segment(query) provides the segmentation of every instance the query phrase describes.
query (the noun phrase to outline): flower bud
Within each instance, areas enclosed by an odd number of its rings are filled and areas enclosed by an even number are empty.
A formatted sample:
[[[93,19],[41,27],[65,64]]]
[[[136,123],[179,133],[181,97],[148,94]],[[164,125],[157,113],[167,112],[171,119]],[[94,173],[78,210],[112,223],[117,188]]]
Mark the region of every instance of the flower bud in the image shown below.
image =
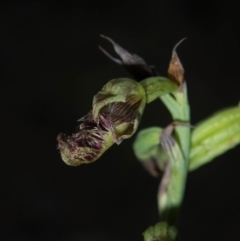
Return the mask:
[[[150,127],[145,129],[144,129],[139,132],[138,133],[133,144],[133,149],[136,157],[150,174],[155,177],[159,177],[162,172],[164,171],[168,158],[165,152],[160,144],[160,137],[162,133],[163,130],[159,127]]]
[[[151,226],[143,233],[144,241],[172,241],[176,240],[177,234],[177,228],[176,230],[175,226],[171,226],[166,222],[160,222],[153,226]]]
[[[215,113],[195,126],[197,127],[193,130],[191,144],[190,161],[190,165],[189,167],[190,171],[194,170],[203,165],[213,160],[218,156],[222,154],[240,144],[240,110],[239,106],[234,107],[229,107],[225,109],[219,111]]]

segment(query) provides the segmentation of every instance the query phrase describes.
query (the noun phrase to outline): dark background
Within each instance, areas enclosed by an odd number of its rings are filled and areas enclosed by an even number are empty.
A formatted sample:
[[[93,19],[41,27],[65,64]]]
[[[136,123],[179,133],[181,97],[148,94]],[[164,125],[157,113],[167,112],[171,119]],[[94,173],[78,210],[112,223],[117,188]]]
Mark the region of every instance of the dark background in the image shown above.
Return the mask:
[[[240,101],[239,88],[240,42],[237,6],[228,1],[224,2],[214,1],[168,0],[140,2],[136,1],[80,1],[76,4],[70,1],[56,4],[50,1],[0,1],[0,46],[1,132],[1,169],[0,240],[39,241],[55,240],[60,241],[135,241],[142,240],[141,233],[150,225],[155,224],[158,220],[156,197],[159,180],[152,178],[137,161],[132,151],[133,138],[126,140],[119,146],[115,145],[106,152],[102,158],[93,164],[74,168],[63,164],[56,148],[56,137],[59,132],[73,133],[77,124],[76,120],[90,111],[92,98],[108,80],[118,77],[130,76],[124,70],[105,57],[97,48],[98,43],[113,53],[111,45],[99,37],[101,33],[111,37],[131,52],[137,53],[146,59],[149,64],[154,64],[161,74],[165,76],[173,45],[185,36],[189,38],[177,50],[185,68],[191,106],[192,123],[195,124],[215,111],[224,107],[236,105]],[[180,230],[183,241],[198,241],[206,240],[231,241],[240,240],[240,201],[239,162],[240,146],[189,175],[180,223]],[[143,117],[140,128],[155,125],[165,126],[172,120],[163,105],[157,100],[147,108]]]

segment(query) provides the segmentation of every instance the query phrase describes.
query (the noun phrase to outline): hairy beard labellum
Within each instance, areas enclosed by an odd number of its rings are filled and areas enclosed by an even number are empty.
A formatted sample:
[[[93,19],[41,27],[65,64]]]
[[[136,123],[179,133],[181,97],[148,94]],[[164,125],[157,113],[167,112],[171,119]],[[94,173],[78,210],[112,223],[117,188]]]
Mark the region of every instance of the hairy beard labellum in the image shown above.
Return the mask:
[[[58,144],[58,148],[60,151],[63,161],[67,164],[73,166],[90,163],[95,161],[111,146],[115,143],[120,144],[122,140],[131,137],[135,132],[139,124],[146,102],[145,91],[141,84],[131,79],[125,78],[120,78],[118,79],[114,79],[110,81],[94,96],[92,110],[85,116],[78,121],[80,122],[76,132],[70,136],[63,134],[59,134],[57,138]]]

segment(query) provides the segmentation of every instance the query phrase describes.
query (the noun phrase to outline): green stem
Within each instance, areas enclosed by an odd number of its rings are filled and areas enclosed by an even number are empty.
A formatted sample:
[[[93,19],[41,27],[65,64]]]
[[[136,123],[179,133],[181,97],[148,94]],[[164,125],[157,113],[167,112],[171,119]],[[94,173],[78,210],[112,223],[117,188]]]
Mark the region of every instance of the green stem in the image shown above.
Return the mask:
[[[161,182],[158,195],[158,201],[159,211],[163,220],[163,221],[167,221],[170,225],[175,225],[178,218],[184,194],[188,169],[189,162],[190,144],[190,128],[188,127],[179,126],[175,128],[176,138],[176,142],[170,151],[169,156],[169,166],[166,170]],[[169,95],[162,96],[160,97],[163,102],[169,110],[172,116],[173,120],[177,122],[181,122],[189,124],[190,118],[190,109],[188,104],[186,84],[183,84],[182,89],[174,94],[175,99]],[[172,152],[175,155],[171,155]]]

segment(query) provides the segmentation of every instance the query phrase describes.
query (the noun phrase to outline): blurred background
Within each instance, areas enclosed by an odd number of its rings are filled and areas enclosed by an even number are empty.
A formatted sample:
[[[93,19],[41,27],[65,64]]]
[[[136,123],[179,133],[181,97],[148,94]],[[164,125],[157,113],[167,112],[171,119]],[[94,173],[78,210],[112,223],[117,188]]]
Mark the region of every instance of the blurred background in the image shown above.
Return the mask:
[[[114,55],[111,45],[107,41],[100,38],[98,34],[104,34],[112,38],[126,49],[143,57],[151,65],[155,65],[160,74],[165,76],[173,47],[183,36],[188,38],[178,49],[178,53],[185,68],[191,106],[192,125],[222,108],[237,105],[240,99],[239,91],[240,41],[237,7],[229,1],[183,0],[154,0],[146,2],[120,0],[112,1],[68,1],[55,3],[51,1],[19,1],[7,0],[0,2],[0,34],[1,142],[1,164],[0,241],[16,240],[21,241],[134,241],[142,240],[142,232],[149,226],[158,222],[156,196],[159,180],[152,177],[143,169],[134,156],[132,149],[133,138],[126,140],[119,146],[115,145],[93,164],[74,168],[64,164],[56,148],[56,136],[61,132],[70,134],[75,131],[76,121],[91,109],[93,95],[97,93],[107,81],[113,78],[130,76],[125,70],[112,62],[97,49],[99,44]],[[217,159],[213,162],[189,174],[186,191],[180,222],[180,230],[183,241],[222,240],[235,241],[240,239],[240,200],[239,163],[240,146]],[[166,126],[172,119],[160,101],[156,101],[147,107],[139,129],[153,125]]]

